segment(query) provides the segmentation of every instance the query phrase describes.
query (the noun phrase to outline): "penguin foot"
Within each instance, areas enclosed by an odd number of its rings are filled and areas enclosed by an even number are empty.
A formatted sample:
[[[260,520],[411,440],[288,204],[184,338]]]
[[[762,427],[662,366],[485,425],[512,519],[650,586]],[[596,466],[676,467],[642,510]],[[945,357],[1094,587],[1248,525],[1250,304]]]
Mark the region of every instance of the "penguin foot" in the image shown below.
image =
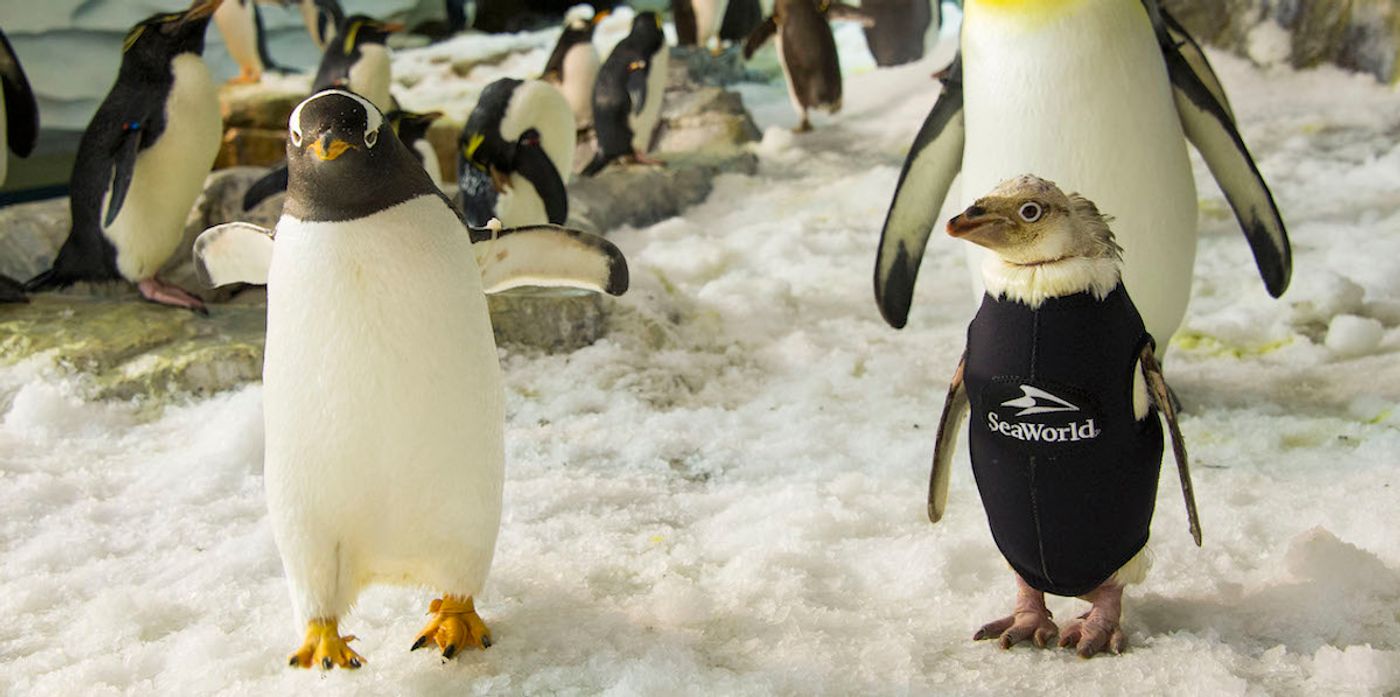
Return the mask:
[[[447,595],[430,603],[429,612],[433,617],[416,638],[410,650],[415,651],[425,646],[431,639],[440,648],[445,659],[451,659],[466,647],[484,649],[492,645],[491,632],[476,612],[472,598]]]
[[[329,670],[337,666],[348,669],[358,669],[367,661],[348,646],[349,642],[355,640],[354,635],[342,637],[338,633],[338,622],[335,618],[327,620],[313,620],[308,623],[306,635],[302,646],[290,656],[288,664],[292,667],[309,668],[316,664],[324,670]]]
[[[1083,597],[1093,603],[1090,611],[1067,624],[1062,633],[1059,644],[1061,648],[1073,647],[1081,658],[1090,658],[1105,650],[1120,655],[1127,646],[1127,641],[1120,624],[1121,619],[1123,586],[1106,584]]]
[[[645,153],[640,151],[634,151],[630,159],[636,164],[646,166],[665,167],[667,163],[658,159],[652,158]]]
[[[149,301],[159,304],[185,308],[202,315],[208,316],[208,311],[201,299],[176,286],[153,277],[137,282],[138,289],[143,297]]]
[[[1045,648],[1053,642],[1059,631],[1044,601],[1044,593],[1032,587],[1018,575],[1017,580],[1018,590],[1016,603],[1012,615],[990,622],[979,629],[973,637],[974,641],[998,638],[1001,648],[1005,650],[1029,639],[1038,648]]]
[[[810,120],[804,117],[798,126],[793,129],[793,133],[800,134],[807,133],[813,130]]]
[[[261,82],[261,73],[242,67],[239,75],[234,77],[229,80],[229,84],[255,84]]]

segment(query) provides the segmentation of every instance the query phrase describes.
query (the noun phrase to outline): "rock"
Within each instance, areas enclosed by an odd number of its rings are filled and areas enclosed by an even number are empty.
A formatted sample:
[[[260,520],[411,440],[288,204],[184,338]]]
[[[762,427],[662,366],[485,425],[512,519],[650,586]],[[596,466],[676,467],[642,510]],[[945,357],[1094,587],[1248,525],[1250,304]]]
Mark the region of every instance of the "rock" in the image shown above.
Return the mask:
[[[671,73],[668,77],[668,85],[674,86],[690,83],[697,85],[720,86],[746,81],[752,81],[752,77],[746,67],[742,55],[742,48],[736,44],[716,55],[708,49],[694,46],[675,46],[671,48],[669,65]]]
[[[226,128],[213,168],[217,170],[238,166],[270,167],[286,158],[287,129],[239,128]]]
[[[1287,3],[1264,0],[1164,0],[1164,5],[1196,38],[1247,56],[1259,57],[1254,35],[1260,25],[1271,22],[1283,28],[1291,38],[1286,60],[1294,67],[1305,68],[1329,61],[1349,69],[1371,74],[1383,81],[1393,83],[1400,79],[1400,6],[1392,0],[1293,0]]]
[[[29,279],[48,269],[58,249],[67,237],[71,227],[69,201],[66,197],[0,208],[0,273],[22,281]]]
[[[656,151],[664,153],[696,151],[716,144],[738,145],[759,140],[761,134],[738,94],[716,87],[702,87],[697,89],[668,91],[661,122],[654,142]]]
[[[292,112],[309,91],[309,78],[288,84],[284,82],[273,82],[270,78],[261,83],[254,85],[226,85],[221,88],[219,94],[222,115],[225,129],[248,129],[285,130]]]
[[[713,188],[713,179],[720,174],[734,172],[751,174],[757,171],[757,157],[749,151],[733,146],[718,145],[698,152],[663,154],[664,167],[613,164],[592,178],[577,177],[569,184],[571,226],[603,234],[625,225],[645,226],[667,219],[704,200]]]
[[[597,294],[582,292],[571,293],[540,290],[521,289],[487,297],[491,315],[497,344],[532,347],[550,352],[567,352],[592,344],[606,333],[611,300]]]

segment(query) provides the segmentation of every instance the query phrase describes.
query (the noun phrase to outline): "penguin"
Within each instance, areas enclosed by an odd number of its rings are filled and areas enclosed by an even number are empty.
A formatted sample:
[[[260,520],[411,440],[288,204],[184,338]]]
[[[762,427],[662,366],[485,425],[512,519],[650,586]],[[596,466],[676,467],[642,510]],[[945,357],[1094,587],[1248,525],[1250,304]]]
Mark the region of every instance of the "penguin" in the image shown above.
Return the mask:
[[[344,23],[346,15],[337,0],[301,0],[300,7],[308,32],[314,44],[318,50],[324,50],[336,37],[338,28]]]
[[[81,137],[70,184],[72,227],[51,268],[26,283],[29,292],[62,288],[79,281],[125,280],[135,284],[143,297],[153,302],[205,312],[201,299],[158,278],[157,273],[174,253],[183,236],[186,218],[213,164],[221,142],[222,124],[216,87],[202,56],[206,27],[222,0],[198,0],[184,13],[158,14],[136,25],[125,38],[118,78]]]
[[[458,161],[459,184],[458,203],[467,223],[478,227],[497,217],[507,228],[543,223],[564,224],[568,215],[566,180],[572,171],[576,129],[570,106],[558,90],[546,83],[505,78],[493,82],[484,89],[461,134]]]
[[[386,23],[364,15],[355,15],[348,18],[338,32],[337,39],[327,45],[313,83],[312,93],[335,87],[344,87],[369,99],[383,112],[391,111],[393,107],[390,94],[391,72],[389,52],[385,43],[389,34],[403,30],[403,25],[396,23]]]
[[[873,24],[863,29],[867,45],[878,66],[885,67],[901,65],[922,59],[929,44],[929,35],[937,35],[941,25],[941,0],[862,0],[861,10],[871,17]]]
[[[401,110],[395,110],[386,115],[394,132],[400,140],[419,161],[439,189],[443,188],[441,165],[435,149],[426,137],[429,129],[434,122],[443,116],[442,112],[417,113]]]
[[[1003,183],[947,223],[948,234],[992,251],[982,269],[987,293],[968,330],[965,354],[954,374],[939,424],[929,490],[928,515],[935,525],[945,514],[951,462],[962,420],[971,413],[968,438],[973,472],[996,544],[1016,574],[1018,592],[1012,615],[983,625],[973,639],[996,639],[1004,649],[1028,639],[1043,649],[1055,639],[1087,659],[1105,650],[1120,654],[1126,646],[1121,617],[1124,587],[1144,580],[1149,566],[1145,550],[1154,509],[1163,451],[1162,418],[1169,427],[1193,541],[1202,542],[1185,446],[1152,338],[1120,277],[1121,250],[1097,205],[1077,194],[1065,194],[1051,182],[1027,175]],[[1046,593],[1089,600],[1090,611],[1059,628],[1043,601]]]
[[[896,328],[906,324],[919,264],[941,205],[960,171],[964,194],[985,189],[1024,170],[1067,183],[1115,214],[1125,251],[1123,276],[1152,334],[1166,345],[1182,321],[1190,295],[1197,236],[1197,197],[1186,145],[1188,139],[1200,153],[1233,207],[1269,293],[1276,298],[1286,290],[1291,273],[1291,247],[1280,213],[1221,96],[1223,92],[1202,52],[1153,0],[1086,0],[1064,3],[993,0],[965,0],[960,55],[943,79],[943,91],[912,144],[883,228],[874,277],[876,300],[885,319]],[[982,253],[968,258],[977,285]],[[948,203],[962,207],[971,202],[962,194]]]
[[[7,174],[8,158],[11,153],[20,158],[29,157],[37,143],[39,128],[39,111],[35,97],[16,54],[5,35],[0,30],[0,185],[4,184]],[[23,284],[0,273],[0,303],[15,303],[28,302],[23,290]]]
[[[593,36],[596,25],[609,14],[605,11],[597,13],[589,5],[576,5],[566,14],[564,29],[549,58],[540,79],[554,85],[564,94],[573,112],[577,129],[581,131],[587,130],[592,124],[592,97],[601,62],[599,54],[593,43]]]
[[[409,644],[414,651],[434,642],[447,660],[468,648],[488,648],[493,636],[473,604],[488,576],[500,524],[504,458],[504,398],[502,375],[484,293],[484,273],[524,280],[622,293],[628,284],[624,259],[601,238],[549,228],[522,231],[468,230],[374,105],[358,94],[328,89],[298,104],[289,120],[289,197],[274,231],[238,222],[206,230],[195,244],[196,269],[210,282],[265,282],[268,288],[267,335],[263,374],[265,437],[264,481],[270,522],[304,640],[287,660],[292,667],[359,668],[366,662],[339,629],[362,589],[376,583],[427,587],[441,595],[428,604],[430,620]],[[563,279],[547,276],[564,257],[580,262]],[[529,264],[527,251],[549,248],[542,264]]]
[[[792,102],[801,119],[794,132],[803,133],[812,129],[808,114],[809,109],[820,109],[832,114],[839,112],[842,106],[842,82],[838,52],[828,18],[853,20],[869,23],[869,18],[853,8],[832,0],[776,0],[773,14],[749,35],[744,48],[744,59],[749,59],[770,37],[774,37]]]
[[[763,10],[759,0],[729,0],[723,22],[720,27],[718,36],[721,42],[742,43],[764,20]]]
[[[597,135],[598,152],[582,174],[591,177],[617,158],[628,157],[642,164],[661,164],[646,156],[660,118],[669,68],[669,51],[662,28],[660,16],[650,10],[636,14],[630,33],[613,50],[600,69],[593,96],[594,129]]]
[[[725,17],[729,0],[672,0],[673,17],[679,46],[696,46],[709,49],[712,41],[716,39]]]
[[[266,38],[257,2],[253,0],[226,0],[214,14],[214,21],[220,32],[230,55],[240,65],[240,75],[232,79],[232,83],[247,84],[260,82],[264,69],[277,69],[267,49]],[[275,0],[280,5],[285,5],[287,0]]]

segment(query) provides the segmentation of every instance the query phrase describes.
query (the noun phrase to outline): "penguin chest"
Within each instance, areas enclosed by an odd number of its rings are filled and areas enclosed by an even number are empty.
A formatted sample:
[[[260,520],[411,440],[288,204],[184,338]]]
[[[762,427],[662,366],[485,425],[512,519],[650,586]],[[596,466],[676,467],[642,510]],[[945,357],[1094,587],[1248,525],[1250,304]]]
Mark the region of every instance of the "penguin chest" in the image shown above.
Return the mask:
[[[518,173],[512,173],[509,178],[510,188],[499,195],[496,214],[505,228],[511,228],[545,224],[549,223],[547,211],[543,199],[530,181]]]
[[[456,536],[493,535],[499,514],[503,459],[503,386],[489,317],[469,239],[456,217],[437,196],[424,196],[356,221],[306,223],[286,216],[280,221],[269,276],[268,327],[264,371],[264,412],[266,423],[266,484],[280,539],[287,528],[315,524],[354,544],[367,564],[431,554],[414,543],[437,544],[425,521]]]
[[[598,52],[591,42],[582,42],[569,48],[565,55],[563,66],[563,82],[561,89],[573,112],[578,129],[592,124],[592,94],[601,63]]]
[[[128,192],[118,216],[103,232],[117,250],[117,268],[123,277],[134,282],[154,276],[172,255],[183,236],[186,219],[212,166],[220,144],[222,123],[215,85],[201,56],[183,53],[171,62],[174,81],[166,100],[164,113],[165,127],[155,142],[137,155]],[[111,199],[104,193],[103,217]]]
[[[350,89],[370,100],[377,108],[386,113],[392,110],[389,87],[390,77],[390,60],[388,50],[383,46],[375,44],[367,44],[361,47],[361,57],[349,68],[348,75]]]
[[[1146,11],[1137,3],[1102,0],[1081,0],[1053,18],[1029,20],[970,4],[963,33],[966,134],[960,205],[964,207],[1005,179],[1029,173],[1054,181],[1064,190],[1079,192],[1116,220],[1114,229],[1125,252],[1123,278],[1155,337],[1165,343],[1181,320],[1189,294],[1196,238],[1196,195],[1185,141],[1165,68]],[[974,278],[986,255],[970,249]]]
[[[659,122],[662,108],[669,69],[669,48],[664,46],[651,59],[648,68],[646,100],[638,114],[635,106],[628,116],[628,124],[632,134],[632,146],[638,152],[645,153],[649,151],[654,132]]]
[[[221,4],[214,14],[214,20],[223,38],[229,54],[240,66],[262,68],[261,58],[258,49],[258,38],[255,25],[253,1],[241,2],[237,0],[230,0]]]
[[[715,37],[723,20],[729,0],[692,0],[697,32],[697,42],[700,47],[706,47],[711,39]]]

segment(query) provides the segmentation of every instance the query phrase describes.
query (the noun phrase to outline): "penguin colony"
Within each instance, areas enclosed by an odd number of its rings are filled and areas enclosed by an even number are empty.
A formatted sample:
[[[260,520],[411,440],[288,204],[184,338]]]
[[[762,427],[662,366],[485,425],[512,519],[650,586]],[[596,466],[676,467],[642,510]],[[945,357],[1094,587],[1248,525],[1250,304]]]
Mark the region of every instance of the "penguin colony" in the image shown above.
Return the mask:
[[[627,261],[611,242],[564,227],[578,137],[593,132],[597,151],[581,173],[592,176],[620,159],[646,165],[666,86],[668,50],[661,15],[643,11],[604,62],[593,45],[593,28],[607,12],[573,8],[539,80],[501,79],[484,89],[458,140],[458,198],[446,197],[426,130],[442,113],[417,114],[393,108],[386,38],[401,27],[361,15],[347,17],[334,0],[303,0],[308,33],[324,51],[313,90],[288,119],[286,162],[256,186],[256,200],[285,189],[282,215],[273,230],[236,222],[209,229],[195,241],[196,270],[209,287],[251,283],[269,288],[264,398],[268,511],[304,638],[287,660],[292,667],[357,668],[365,664],[340,626],[362,588],[380,582],[432,587],[428,623],[406,647],[437,646],[444,658],[492,645],[492,633],[474,607],[494,555],[504,482],[504,389],[484,296],[520,287],[559,287],[620,296],[628,287]],[[994,538],[1013,572],[1018,588],[1011,615],[983,624],[973,638],[1071,648],[1084,657],[1127,648],[1121,620],[1125,587],[1146,579],[1148,541],[1164,446],[1169,439],[1195,543],[1202,544],[1187,456],[1159,355],[1185,314],[1196,244],[1196,198],[1185,144],[1194,144],[1227,196],[1271,295],[1286,291],[1292,255],[1281,215],[1233,121],[1230,106],[1200,47],[1155,0],[966,0],[958,58],[940,77],[941,94],[910,148],[881,233],[873,276],[876,304],[889,325],[906,326],[922,254],[945,206],[960,211],[945,223],[948,235],[967,242],[980,304],[948,391],[934,449],[926,509],[933,524],[943,519],[958,431],[966,421],[973,472]],[[126,280],[150,301],[205,312],[199,297],[158,279],[218,148],[221,126],[214,83],[201,57],[207,24],[217,22],[247,82],[270,67],[254,0],[197,0],[186,11],[149,17],[127,34],[117,81],[84,132],[71,182],[72,228],[51,268],[23,285],[0,276],[0,302],[82,281]],[[859,10],[831,0],[776,0],[767,19],[750,0],[676,0],[672,7],[681,43],[709,47],[743,38],[746,59],[772,38],[804,132],[812,109],[840,110],[843,90],[831,19],[860,21],[881,66],[918,60],[941,23],[938,2],[866,0]],[[38,108],[17,58],[0,33],[0,146],[24,158],[38,139]],[[1059,626],[1045,607],[1045,593],[1084,598],[1086,614]]]

